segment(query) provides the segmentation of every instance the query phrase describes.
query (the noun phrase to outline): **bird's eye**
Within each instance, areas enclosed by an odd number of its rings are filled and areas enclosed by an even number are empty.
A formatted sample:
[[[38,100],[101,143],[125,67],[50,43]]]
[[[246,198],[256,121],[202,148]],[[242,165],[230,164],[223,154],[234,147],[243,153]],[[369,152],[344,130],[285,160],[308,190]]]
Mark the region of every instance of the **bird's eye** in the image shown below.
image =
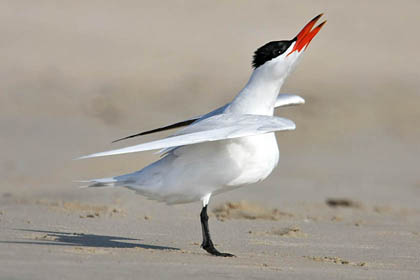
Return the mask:
[[[282,53],[286,51],[287,50],[287,46],[284,44],[282,44],[280,48],[281,49],[280,52]]]

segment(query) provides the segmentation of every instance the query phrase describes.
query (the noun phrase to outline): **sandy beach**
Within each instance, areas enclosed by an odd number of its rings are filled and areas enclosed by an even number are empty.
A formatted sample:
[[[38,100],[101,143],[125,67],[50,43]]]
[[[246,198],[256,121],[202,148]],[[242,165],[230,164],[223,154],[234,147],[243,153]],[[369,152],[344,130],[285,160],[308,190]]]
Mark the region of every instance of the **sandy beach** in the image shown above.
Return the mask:
[[[420,197],[419,146],[420,92],[418,39],[419,1],[390,2],[376,1],[322,2],[250,1],[232,2],[174,1],[158,4],[145,1],[102,2],[2,1],[0,5],[0,62],[0,177],[0,279],[412,279],[420,279]],[[305,105],[278,109],[275,115],[293,119],[298,127],[295,131],[277,133],[280,152],[279,166],[267,180],[211,198],[209,226],[216,246],[238,257],[218,259],[201,250],[200,203],[171,206],[150,201],[124,188],[82,189],[74,181],[111,176],[136,171],[159,157],[152,152],[78,161],[72,159],[83,155],[145,142],[169,134],[165,133],[111,144],[112,140],[204,113],[230,101],[250,77],[252,52],[268,41],[293,38],[305,23],[323,11],[328,22],[311,44],[297,69],[283,87],[282,92],[298,94],[307,100]]]

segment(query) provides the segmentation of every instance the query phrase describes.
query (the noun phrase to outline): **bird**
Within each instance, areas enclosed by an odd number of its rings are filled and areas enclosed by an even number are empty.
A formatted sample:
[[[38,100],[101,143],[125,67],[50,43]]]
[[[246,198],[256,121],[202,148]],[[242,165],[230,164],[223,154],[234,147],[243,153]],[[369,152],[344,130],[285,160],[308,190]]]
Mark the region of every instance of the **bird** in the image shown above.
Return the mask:
[[[169,204],[178,204],[202,201],[200,216],[203,240],[201,246],[206,251],[213,256],[232,257],[233,254],[222,252],[215,248],[209,231],[207,208],[211,197],[249,184],[260,182],[269,176],[277,165],[279,160],[279,151],[275,135],[276,131],[295,130],[295,122],[274,115],[274,108],[290,105],[304,104],[304,99],[297,95],[279,93],[282,85],[293,70],[311,41],[324,25],[325,20],[314,28],[316,23],[323,14],[320,14],[307,23],[301,31],[291,40],[271,41],[258,48],[254,53],[252,63],[253,71],[247,83],[231,102],[208,113],[169,125],[128,136],[114,141],[114,142],[171,129],[180,128],[176,132],[165,138],[119,149],[82,156],[77,159],[83,159],[153,150],[160,150],[161,157],[156,161],[133,173],[111,177],[85,181],[88,187],[126,187],[147,198]]]

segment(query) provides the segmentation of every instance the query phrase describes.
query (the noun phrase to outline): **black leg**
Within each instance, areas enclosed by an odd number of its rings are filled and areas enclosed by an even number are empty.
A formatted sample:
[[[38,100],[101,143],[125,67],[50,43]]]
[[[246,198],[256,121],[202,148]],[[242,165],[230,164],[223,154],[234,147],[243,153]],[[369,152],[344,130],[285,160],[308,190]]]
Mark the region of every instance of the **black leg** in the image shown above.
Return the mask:
[[[233,257],[234,255],[227,253],[222,253],[220,252],[215,248],[210,236],[208,224],[207,206],[203,207],[200,215],[202,230],[203,237],[203,241],[201,247],[209,253],[216,256],[229,257]]]

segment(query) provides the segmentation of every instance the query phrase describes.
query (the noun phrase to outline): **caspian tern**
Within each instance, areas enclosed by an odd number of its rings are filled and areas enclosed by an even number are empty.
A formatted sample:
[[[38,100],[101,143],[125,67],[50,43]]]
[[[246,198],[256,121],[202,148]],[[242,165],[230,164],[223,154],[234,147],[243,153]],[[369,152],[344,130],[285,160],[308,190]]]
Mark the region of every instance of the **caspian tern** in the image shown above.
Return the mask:
[[[290,120],[274,116],[274,107],[305,103],[302,98],[296,95],[278,94],[287,76],[292,72],[304,51],[326,21],[313,28],[322,14],[313,19],[291,40],[273,41],[266,44],[256,50],[253,57],[253,72],[248,82],[231,102],[207,114],[167,126],[125,137],[116,141],[178,127],[187,126],[169,137],[129,147],[84,156],[80,159],[161,149],[162,158],[136,172],[124,175],[87,181],[89,187],[97,187],[108,186],[129,188],[148,198],[170,204],[187,203],[201,200],[203,205],[200,216],[203,236],[202,248],[212,255],[221,256],[233,256],[232,254],[219,252],[214,246],[209,233],[207,207],[211,196],[263,180],[273,171],[279,161],[279,152],[274,131],[295,130],[295,124]]]

